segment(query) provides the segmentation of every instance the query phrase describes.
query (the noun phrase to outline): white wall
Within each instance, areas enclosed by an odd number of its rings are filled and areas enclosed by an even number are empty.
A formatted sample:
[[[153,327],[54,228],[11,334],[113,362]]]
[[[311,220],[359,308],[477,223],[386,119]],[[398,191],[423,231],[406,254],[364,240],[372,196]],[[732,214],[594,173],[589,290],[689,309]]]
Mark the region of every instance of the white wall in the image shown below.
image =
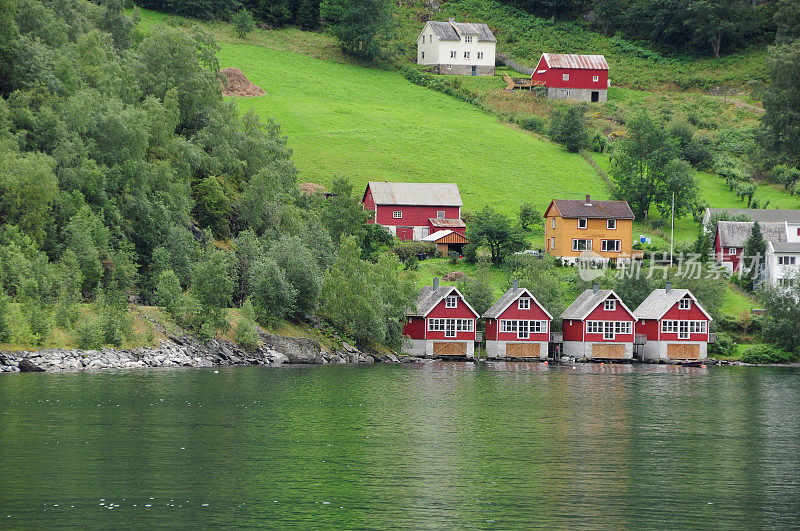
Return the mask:
[[[459,41],[447,41],[438,39],[428,22],[422,32],[418,37],[418,54],[417,63],[428,65],[444,64],[463,65],[494,66],[495,61],[496,42],[477,42],[477,36],[472,36],[472,43],[464,42],[464,37]],[[478,60],[478,52],[483,52],[483,58]],[[471,54],[469,58],[464,57],[465,50]],[[451,58],[451,51],[455,51],[456,58]],[[421,58],[421,51],[425,51],[425,59]],[[425,38],[425,45],[421,44],[423,34]]]
[[[770,284],[774,286],[778,285],[779,279],[795,277],[800,267],[800,253],[776,253],[771,250],[771,245],[769,245],[765,257],[765,273]],[[796,264],[787,266],[778,264],[778,256],[794,256]]]

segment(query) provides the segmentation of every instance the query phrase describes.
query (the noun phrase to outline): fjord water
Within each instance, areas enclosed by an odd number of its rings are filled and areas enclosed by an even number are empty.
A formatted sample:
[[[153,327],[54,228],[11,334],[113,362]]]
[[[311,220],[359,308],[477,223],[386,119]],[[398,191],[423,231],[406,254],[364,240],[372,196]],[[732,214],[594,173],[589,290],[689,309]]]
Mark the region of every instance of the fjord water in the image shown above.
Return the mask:
[[[670,366],[588,365],[549,367],[539,364],[491,363],[485,364],[427,363],[410,365],[343,366],[167,370],[90,373],[0,374],[0,527],[192,527],[218,525],[271,527],[419,528],[612,527],[800,527],[800,372],[797,368],[716,367],[708,370]]]

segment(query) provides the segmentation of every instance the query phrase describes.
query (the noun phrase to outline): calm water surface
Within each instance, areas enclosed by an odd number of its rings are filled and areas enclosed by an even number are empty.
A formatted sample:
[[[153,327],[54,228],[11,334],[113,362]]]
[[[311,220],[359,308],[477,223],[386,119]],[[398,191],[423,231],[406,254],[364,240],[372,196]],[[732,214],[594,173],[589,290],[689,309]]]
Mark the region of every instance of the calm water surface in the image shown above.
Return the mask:
[[[426,364],[412,365],[236,368],[213,370],[163,370],[102,373],[0,375],[0,527],[191,527],[215,525],[272,527],[420,528],[629,527],[800,527],[800,370],[793,368],[712,368],[707,370],[657,366],[589,365],[550,368],[539,364]]]

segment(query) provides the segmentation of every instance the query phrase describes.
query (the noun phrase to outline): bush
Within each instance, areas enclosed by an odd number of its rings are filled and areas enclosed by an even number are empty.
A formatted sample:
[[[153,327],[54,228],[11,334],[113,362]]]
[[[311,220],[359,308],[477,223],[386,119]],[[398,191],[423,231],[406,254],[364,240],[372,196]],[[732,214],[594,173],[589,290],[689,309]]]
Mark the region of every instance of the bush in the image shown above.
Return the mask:
[[[131,322],[127,312],[127,302],[123,293],[119,292],[105,292],[99,299],[97,305],[100,317],[99,316],[98,324],[101,330],[103,343],[119,347],[123,344],[125,338],[130,336],[131,332]]]
[[[239,38],[243,38],[255,29],[256,25],[253,16],[249,10],[243,8],[235,13],[230,19]]]
[[[437,246],[432,242],[412,241],[398,243],[393,250],[394,252],[402,262],[406,262],[411,256],[416,257],[420,254],[424,254],[428,256],[437,256]]]
[[[173,317],[177,316],[178,310],[181,304],[181,299],[183,292],[179,279],[173,270],[169,269],[160,273],[157,282],[155,292],[155,300],[157,304],[165,309]]]
[[[9,300],[6,294],[0,289],[0,343],[8,341],[11,336],[11,329],[8,320],[8,312]]]
[[[522,129],[542,134],[545,132],[546,126],[545,120],[537,116],[524,116],[516,118],[516,122]]]
[[[798,355],[794,353],[790,353],[769,345],[757,345],[747,350],[742,356],[741,361],[746,363],[757,364],[788,363],[794,362],[798,360]]]
[[[260,336],[255,322],[255,311],[251,300],[247,299],[240,309],[241,320],[237,324],[234,330],[234,337],[236,342],[247,349],[254,349],[258,347],[260,343]]]
[[[103,331],[97,320],[93,318],[82,320],[77,326],[75,330],[75,340],[79,349],[84,350],[92,350],[101,348],[103,345]]]
[[[708,344],[708,355],[711,357],[729,357],[734,353],[737,347],[736,343],[729,335],[722,333],[718,333],[717,336],[716,342]]]
[[[41,346],[45,342],[49,336],[53,325],[51,318],[50,311],[40,303],[33,301],[27,301],[23,308],[32,336],[33,341],[37,346]]]

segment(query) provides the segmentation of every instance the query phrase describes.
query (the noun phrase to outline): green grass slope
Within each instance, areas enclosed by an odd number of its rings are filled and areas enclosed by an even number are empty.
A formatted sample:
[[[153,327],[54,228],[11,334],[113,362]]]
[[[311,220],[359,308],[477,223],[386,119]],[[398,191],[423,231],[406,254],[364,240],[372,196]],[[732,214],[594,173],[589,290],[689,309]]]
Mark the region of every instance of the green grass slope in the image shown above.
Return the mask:
[[[410,83],[400,73],[320,60],[305,55],[248,44],[223,43],[219,56],[222,67],[237,67],[267,93],[261,97],[235,99],[242,110],[252,109],[262,117],[271,117],[281,125],[294,151],[294,160],[300,171],[299,180],[327,184],[337,175],[344,175],[360,191],[370,179],[412,182],[455,182],[459,184],[466,209],[475,210],[487,204],[507,213],[514,211],[522,201],[529,201],[542,209],[553,198],[581,197],[588,193],[598,197],[607,197],[608,191],[603,181],[581,156],[568,153],[561,147],[503,124],[475,107],[450,97]]]

